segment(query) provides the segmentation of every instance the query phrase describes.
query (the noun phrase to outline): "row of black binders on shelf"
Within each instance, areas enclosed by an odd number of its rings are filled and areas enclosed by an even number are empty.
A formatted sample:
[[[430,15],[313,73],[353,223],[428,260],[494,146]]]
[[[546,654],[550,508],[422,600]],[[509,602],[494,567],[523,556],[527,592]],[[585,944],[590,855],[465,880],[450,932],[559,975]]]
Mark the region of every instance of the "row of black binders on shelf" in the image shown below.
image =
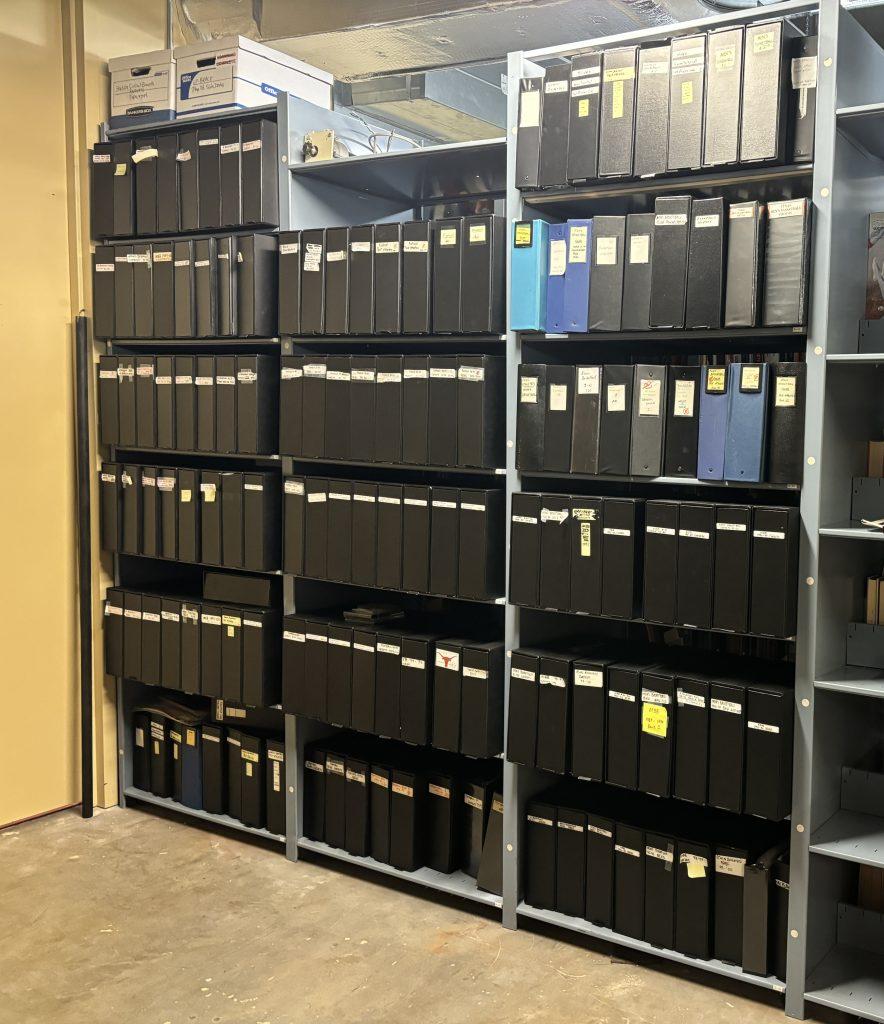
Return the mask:
[[[459,871],[477,880],[478,888],[499,894],[502,890],[502,807],[500,762],[470,762],[437,752],[413,750],[394,743],[341,733],[306,747],[304,770],[304,837],[409,872],[426,867],[446,875]]]
[[[213,814],[229,816],[252,828],[265,829],[276,835],[284,836],[286,832],[285,793],[286,764],[284,742],[275,735],[242,731],[209,722],[206,714],[167,700],[160,700],[136,708],[132,715],[133,740],[132,781],[136,789],[173,800],[187,807]]]
[[[609,643],[592,646],[584,639],[558,646],[512,651],[507,736],[507,758],[515,763],[706,806],[780,822],[791,811],[793,689],[782,684],[783,665],[727,661],[710,655],[673,657],[674,652],[627,651]]]
[[[207,470],[105,463],[99,472],[101,547],[103,551],[264,572],[280,569],[280,475],[273,473],[216,472]]]
[[[630,620],[640,614],[645,622],[791,639],[796,629],[799,522],[797,508],[554,494],[515,493],[512,497],[510,561],[510,601],[517,605]]]
[[[503,496],[501,490],[429,486],[421,484],[392,484],[309,477],[285,478],[283,506],[284,571],[295,575],[358,585],[482,601],[498,599],[504,588],[503,538],[504,518]]]
[[[782,19],[700,32],[642,46],[625,46],[587,52],[547,69],[544,76],[521,79],[517,141],[516,186],[526,190],[608,178],[644,178],[740,164],[806,162],[813,158],[817,36],[795,37]]]
[[[803,459],[806,363],[784,362],[734,362],[721,365],[567,365],[523,364],[519,366],[517,415],[516,464],[521,473],[542,472],[649,477],[661,476],[799,485],[803,474]]]
[[[493,468],[504,465],[505,359],[486,355],[311,355],[281,357],[279,453],[299,458],[456,467]]]
[[[534,907],[585,919],[599,927],[701,960],[715,959],[742,967],[748,973],[785,979],[789,872],[785,838],[778,827],[678,807],[640,795],[623,795],[592,784],[563,784],[535,797],[525,807],[525,902]]]
[[[92,256],[93,280],[93,334],[98,339],[167,339],[237,337],[273,337],[277,330],[277,244],[275,235],[245,234],[213,237],[96,246]]]
[[[257,120],[197,127],[96,144],[91,151],[91,237],[95,240],[115,237],[146,236],[278,224],[277,128],[273,120]]]
[[[505,222],[501,216],[478,215],[445,219],[283,232],[279,234],[279,333],[289,335],[359,335],[502,334],[505,328]]]
[[[278,414],[277,360],[271,355],[190,355],[100,356],[98,371],[99,412],[99,442],[124,448],[161,449],[213,453],[270,454],[276,451]]]
[[[282,700],[285,712],[417,745],[427,745],[476,758],[497,756],[503,751],[503,643],[453,638],[438,630],[445,624],[429,618],[412,625],[399,623],[362,628],[339,617],[290,615],[283,622]]]
[[[279,608],[247,606],[231,601],[185,598],[172,594],[145,593],[117,587],[108,589],[104,607],[105,670],[108,674],[191,694],[198,694],[253,707],[267,707],[280,703],[281,618]]]
[[[656,197],[653,213],[599,216],[551,224],[540,219],[513,224],[510,326],[513,330],[542,331],[551,334],[604,332],[801,326],[807,321],[812,205],[806,198],[764,203],[755,201],[728,204],[721,198],[699,199],[685,195]]]

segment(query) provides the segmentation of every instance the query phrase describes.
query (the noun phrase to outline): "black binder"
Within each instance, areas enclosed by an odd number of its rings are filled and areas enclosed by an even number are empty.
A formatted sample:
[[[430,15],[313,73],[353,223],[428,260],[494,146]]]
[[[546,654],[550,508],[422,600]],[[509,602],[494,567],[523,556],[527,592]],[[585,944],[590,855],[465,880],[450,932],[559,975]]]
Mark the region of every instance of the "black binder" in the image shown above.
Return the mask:
[[[134,304],[134,338],[149,338],[154,336],[153,309],[153,279],[151,253],[151,245],[147,243],[135,243],[132,247],[132,277]]]
[[[433,334],[458,333],[462,330],[461,305],[461,268],[463,249],[463,234],[464,222],[462,218],[435,221],[433,229],[433,283],[432,288]]]
[[[614,863],[614,930],[633,938],[642,938],[644,933],[645,839],[642,830],[617,823],[615,828]]]
[[[803,476],[803,463],[806,375],[806,362],[779,362],[770,364],[770,407],[768,421],[768,460],[767,477],[770,483],[785,484],[801,484]]]
[[[750,327],[757,325],[760,315],[763,256],[766,219],[766,207],[757,201],[730,204],[728,212],[728,243],[726,273],[724,327]]]
[[[236,123],[221,124],[218,129],[219,139],[220,185],[220,225],[226,227],[239,226],[242,221],[241,172],[241,152],[240,125]]]
[[[224,337],[236,337],[238,332],[237,271],[237,246],[235,237],[227,235],[216,238],[217,277],[218,335]]]
[[[598,171],[599,177],[627,177],[633,173],[635,104],[635,81],[637,49],[634,45],[604,50],[603,63]]]
[[[571,533],[569,520],[571,504],[568,495],[542,495],[540,515],[540,560],[539,607],[568,611],[570,600],[570,561]]]
[[[243,122],[241,130],[242,149],[241,162],[242,184],[242,223],[246,225],[276,225],[279,219],[278,210],[278,179],[277,126],[275,122],[267,119]]]
[[[706,34],[674,37],[671,44],[668,167],[669,171],[699,170],[703,162],[703,128],[706,52]]]
[[[196,336],[200,338],[212,338],[218,336],[218,310],[217,259],[216,242],[214,238],[196,239],[193,244],[194,289]]]
[[[113,338],[115,333],[114,315],[115,301],[115,246],[96,246],[92,257],[93,309],[93,333],[96,338]]]
[[[516,169],[515,180],[517,189],[530,189],[537,188],[539,184],[539,169],[540,151],[543,77],[533,77],[520,79],[519,98],[519,118],[517,134]]]
[[[506,749],[507,760],[533,768],[536,762],[539,653],[526,650],[514,650],[510,662],[510,676]]]
[[[638,364],[635,368],[631,429],[630,474],[639,476],[656,477],[661,475],[663,467],[663,447],[666,409],[666,386],[667,366]]]
[[[569,735],[571,677],[571,659],[568,655],[541,654],[539,670],[537,747],[536,767],[563,775],[566,771],[569,763],[568,741]]]
[[[606,721],[606,699],[605,680],[607,669],[613,659],[605,657],[587,657],[575,661],[573,667],[573,681],[571,727],[571,752],[570,771],[576,777],[602,782],[605,777],[606,749],[605,741]]]
[[[607,741],[605,778],[608,783],[629,789],[636,790],[638,779],[638,750],[640,722],[641,665],[626,663],[615,663],[608,666],[606,695],[607,699],[606,724]]]
[[[376,393],[376,356],[355,356],[349,356],[349,421],[348,456],[341,456],[360,461],[374,462],[375,452]],[[343,419],[347,417],[346,410],[340,409]]]
[[[397,334],[401,332],[402,294],[402,224],[376,224],[374,231],[374,284],[375,296],[374,331],[378,334]]]
[[[306,459],[323,458],[325,447],[326,389],[327,364],[325,355],[312,355],[304,356],[302,387],[302,425],[300,454]]]
[[[571,449],[571,472],[592,475],[599,474],[599,449],[602,397],[605,366],[577,366]]]
[[[709,681],[701,674],[686,672],[678,675],[676,683],[675,727],[677,740],[675,750],[673,788],[673,797],[700,805],[706,804],[709,748]]]
[[[458,411],[457,407],[458,389],[457,372],[458,356],[430,356],[429,365],[428,416],[428,456],[430,466],[454,466],[458,464]]]
[[[135,334],[134,256],[133,245],[117,245],[113,247],[115,270],[113,276],[114,298],[114,330],[116,339],[134,338]]]
[[[398,463],[402,461],[402,413],[403,391],[402,375],[403,357],[398,355],[392,356],[377,356],[376,365],[375,426],[374,459],[378,462]]]
[[[90,236],[94,241],[114,236],[114,191],[115,163],[113,159],[113,143],[99,143],[95,144],[90,152]]]
[[[194,379],[195,373],[195,356],[174,356],[174,372],[175,446],[180,451],[192,451],[196,449],[196,391]]]
[[[651,177],[667,172],[669,113],[670,43],[640,48],[638,56],[638,77],[636,89],[635,156],[634,171],[635,177]]]
[[[402,333],[406,335],[421,335],[431,333],[432,296],[432,260],[431,245],[432,221],[412,221],[402,225]]]
[[[575,497],[571,501],[570,530],[572,536],[570,562],[570,610],[595,615],[601,614],[602,562],[602,500],[598,498]]]
[[[325,241],[326,248],[325,255],[325,335],[346,335],[348,331],[349,257],[349,231],[346,227],[326,228]]]
[[[190,338],[196,335],[196,309],[193,255],[193,244],[190,240],[180,241],[173,242],[174,284],[174,338]]]
[[[600,112],[600,96],[602,52],[582,53],[571,60],[570,111],[567,165],[567,178],[569,182],[585,181],[595,178],[598,172],[598,143]]]
[[[300,315],[300,333],[308,335],[320,335],[324,333],[324,300],[325,250],[325,229],[312,229],[301,232],[301,292]]]
[[[279,300],[278,321],[280,334],[290,335],[299,333],[300,327],[300,232],[281,232],[278,236],[278,292]]]
[[[522,363],[518,370],[518,386],[516,440],[516,466],[523,472],[538,471],[543,468],[544,452],[544,430],[546,410],[546,364],[530,364]]]
[[[605,498],[603,510],[603,535],[602,544],[603,560],[602,615],[620,618],[632,618],[637,598],[636,582],[641,576],[641,548],[636,540],[642,529],[643,503],[634,499],[620,498]]]
[[[324,458],[335,460],[341,460],[353,457],[350,453],[350,429],[351,409],[350,405],[351,383],[350,356],[328,355],[326,362],[326,406],[329,413],[325,418]]]
[[[675,673],[661,667],[642,672],[641,708],[640,715],[638,789],[655,796],[667,798],[671,795],[673,749],[675,744],[673,715],[675,692]]]
[[[505,328],[505,291],[506,287],[505,220],[502,216],[465,216],[463,223],[461,273],[461,332],[476,334],[501,334]]]
[[[654,242],[654,258],[651,271],[650,325],[655,328],[682,329],[685,325],[685,310],[691,206],[691,198],[684,196],[666,196],[655,199]]]
[[[116,552],[120,550],[120,534],[121,518],[120,501],[121,495],[120,466],[112,463],[103,463],[99,474],[100,488],[100,545],[102,550],[109,552]]]
[[[788,326],[806,324],[810,267],[811,218],[812,207],[809,199],[799,199],[780,202],[770,202],[767,207],[768,218],[765,250],[762,322],[764,326]]]
[[[794,637],[797,626],[796,620],[798,548],[798,509],[756,507],[753,514],[752,564],[750,628],[752,632],[777,637]]]
[[[679,503],[674,501],[653,501],[646,502],[645,509],[643,616],[647,621],[667,624],[674,623],[676,619],[678,564],[678,539]]]
[[[634,367],[629,365],[609,365],[604,368],[599,434],[598,474],[628,475],[630,469],[630,444],[633,397]]]
[[[693,200],[691,208],[692,223],[690,233],[685,321],[686,328],[720,329],[722,323],[725,243],[724,222],[724,200],[719,198]]]
[[[153,327],[153,337],[171,339],[175,337],[174,267],[172,242],[153,242],[152,247]]]
[[[745,689],[742,684],[722,680],[710,682],[709,695],[709,747],[708,802],[710,806],[741,814],[743,807],[744,760],[745,756]]]
[[[120,140],[111,143],[111,149],[113,166],[112,177],[113,211],[113,235],[118,237],[131,236],[136,233],[134,190],[134,166],[132,162],[133,142]]]
[[[560,186],[565,185],[567,174],[569,118],[570,95],[569,86],[571,72],[570,63],[551,66],[546,72],[543,89],[538,182],[539,187]]]
[[[543,439],[543,470],[564,473],[569,472],[571,460],[571,443],[573,424],[575,367],[566,365],[549,365],[546,369],[546,403]]]
[[[612,928],[614,924],[613,902],[614,894],[614,822],[590,813],[587,817],[587,857],[586,918],[592,922],[603,927]]]
[[[203,230],[219,229],[222,225],[221,215],[220,148],[219,126],[211,126],[197,129],[198,189],[198,227]]]
[[[586,815],[584,811],[559,806],[557,818],[556,839],[556,911],[574,917],[583,917],[585,906],[586,864],[586,850],[585,831]]]
[[[540,562],[540,520],[542,499],[540,495],[517,492],[512,495],[510,554],[509,597],[512,604],[527,606],[537,606],[539,602]]]
[[[626,220],[625,216],[596,216],[593,221],[588,322],[588,330],[609,331],[616,332],[620,330],[623,298],[624,259],[624,247]]]
[[[704,166],[709,167],[738,163],[741,108],[740,96],[742,80],[744,29],[739,26],[710,31],[707,38],[706,105],[704,131]]]
[[[740,633],[748,631],[751,534],[751,507],[744,505],[718,505],[715,510],[715,537],[713,611],[712,623],[715,628]]]
[[[349,241],[350,253],[348,316],[350,333],[356,335],[374,334],[374,225],[352,227],[350,230]]]
[[[402,363],[403,368],[402,403],[402,461],[410,465],[426,465],[428,461],[428,412],[429,390],[429,368],[428,357],[424,355],[404,355]]]
[[[181,231],[195,231],[200,227],[199,216],[199,207],[198,140],[196,129],[178,132],[178,150],[176,156],[176,162],[178,170],[179,202],[179,227]]]
[[[623,303],[621,328],[625,331],[649,330],[654,227],[654,213],[628,214],[626,220],[625,258],[623,289]]]
[[[682,502],[679,509],[678,570],[676,623],[707,629],[712,625],[712,593],[715,539],[715,507],[709,504]]]
[[[667,382],[664,467],[663,472],[665,476],[695,477],[697,473],[697,455],[699,414],[700,366],[670,365],[667,370]]]

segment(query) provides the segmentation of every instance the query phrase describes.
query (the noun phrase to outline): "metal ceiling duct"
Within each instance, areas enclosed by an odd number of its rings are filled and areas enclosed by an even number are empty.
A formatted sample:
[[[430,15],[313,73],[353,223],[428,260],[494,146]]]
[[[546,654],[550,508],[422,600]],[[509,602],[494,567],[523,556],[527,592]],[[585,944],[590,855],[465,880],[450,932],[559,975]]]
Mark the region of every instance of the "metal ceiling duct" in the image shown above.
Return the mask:
[[[711,11],[701,0],[424,0],[340,0],[323,4],[301,0],[176,0],[176,35],[188,42],[237,32],[255,38],[333,73],[339,82],[336,101],[434,139],[456,141],[497,136],[505,124],[505,100],[500,83],[506,67],[501,61],[509,51],[559,44],[701,17]]]

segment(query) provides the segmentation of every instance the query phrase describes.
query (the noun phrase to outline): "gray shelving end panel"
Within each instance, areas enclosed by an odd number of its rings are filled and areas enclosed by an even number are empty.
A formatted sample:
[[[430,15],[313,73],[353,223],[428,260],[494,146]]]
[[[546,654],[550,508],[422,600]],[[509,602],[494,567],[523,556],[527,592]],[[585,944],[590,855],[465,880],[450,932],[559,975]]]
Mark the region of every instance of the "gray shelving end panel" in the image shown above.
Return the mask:
[[[295,716],[286,713],[285,723],[286,791],[285,795],[286,815],[286,856],[288,860],[298,861],[298,828],[300,803],[298,795],[304,791],[300,785],[303,767],[298,755],[297,740],[297,729]]]
[[[519,846],[521,814],[520,781],[520,767],[505,760],[504,772],[503,925],[514,930],[518,924],[517,912],[522,863]],[[516,396],[518,369],[521,356],[519,333],[509,328],[509,305],[507,305],[506,362],[506,456],[505,507],[506,594],[509,594],[510,509],[512,494],[519,490],[519,477],[515,462],[516,450],[515,444],[517,419]],[[522,76],[543,74],[540,66],[525,59],[521,51],[508,54],[507,91],[506,199],[506,225],[509,233],[512,224],[523,217],[522,195],[516,187],[516,128],[518,121],[519,83]],[[519,646],[519,609],[507,602],[504,623],[506,648],[507,652],[504,711],[504,730],[508,719],[509,695],[509,665],[511,652]],[[511,242],[506,237],[507,283],[511,278]]]
[[[125,792],[132,781],[132,739],[129,726],[130,717],[125,704],[124,679],[116,678],[116,714],[117,736],[118,770],[117,786],[118,790],[118,803],[120,807],[126,808],[126,799]]]
[[[884,1021],[884,936],[884,915],[845,903],[839,903],[837,909],[837,941],[814,969],[807,981],[807,997],[808,1001],[869,1020]]]

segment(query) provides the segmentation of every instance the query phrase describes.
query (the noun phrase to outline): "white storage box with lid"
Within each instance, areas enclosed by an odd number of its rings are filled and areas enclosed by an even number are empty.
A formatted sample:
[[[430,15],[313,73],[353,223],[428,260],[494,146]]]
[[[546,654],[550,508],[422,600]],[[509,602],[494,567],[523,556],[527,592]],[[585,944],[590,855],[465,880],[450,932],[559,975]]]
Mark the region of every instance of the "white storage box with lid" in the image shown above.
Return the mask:
[[[332,107],[333,76],[292,57],[242,36],[231,36],[179,47],[174,52],[177,65],[177,112],[179,116],[193,112],[254,107],[271,103],[279,91],[284,91],[327,109]]]
[[[109,59],[108,64],[111,81],[111,114],[109,122],[111,128],[130,127],[145,122],[174,120],[176,83],[175,62],[172,49],[165,49]]]

